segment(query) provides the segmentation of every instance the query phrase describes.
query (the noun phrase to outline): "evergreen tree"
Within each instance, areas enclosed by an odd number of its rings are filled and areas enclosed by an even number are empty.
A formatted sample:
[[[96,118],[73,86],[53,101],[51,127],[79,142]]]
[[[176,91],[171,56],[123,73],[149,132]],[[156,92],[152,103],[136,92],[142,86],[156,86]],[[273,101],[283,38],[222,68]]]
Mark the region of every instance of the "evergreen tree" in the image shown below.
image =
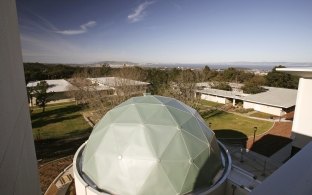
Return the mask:
[[[34,95],[36,98],[36,105],[42,108],[42,112],[46,111],[45,110],[46,104],[50,101],[49,98],[54,92],[47,92],[48,88],[50,87],[46,81],[41,81],[35,86],[34,91]]]

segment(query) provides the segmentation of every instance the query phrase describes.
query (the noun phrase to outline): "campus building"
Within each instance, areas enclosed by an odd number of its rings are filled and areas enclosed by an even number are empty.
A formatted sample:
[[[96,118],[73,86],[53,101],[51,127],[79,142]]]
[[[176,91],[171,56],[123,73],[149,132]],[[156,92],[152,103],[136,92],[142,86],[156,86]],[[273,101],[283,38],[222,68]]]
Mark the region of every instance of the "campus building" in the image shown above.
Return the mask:
[[[49,80],[45,80],[49,86],[47,90],[48,93],[53,92],[53,93],[49,98],[49,103],[58,103],[71,101],[75,100],[73,93],[68,93],[71,91],[80,90],[84,90],[89,93],[93,93],[95,91],[101,93],[101,95],[105,96],[118,95],[122,95],[126,93],[134,95],[140,95],[146,92],[150,84],[150,83],[133,80],[124,78],[116,77],[100,77],[98,78],[87,78],[84,82],[84,86],[77,86],[80,85],[73,80],[75,79],[69,79],[67,80],[63,79]],[[35,88],[40,81],[35,81],[27,84],[27,88]],[[36,104],[36,98],[32,95],[30,102],[31,106]]]
[[[73,101],[73,97],[72,99],[67,92],[71,90],[75,90],[75,87],[65,79],[58,79],[56,80],[45,80],[49,86],[49,87],[47,90],[48,93],[52,92],[54,93],[50,96],[49,97],[50,103],[59,103],[64,102]],[[34,81],[36,82],[31,82],[27,84],[27,87],[30,88],[35,88],[40,81]],[[36,97],[32,97],[32,99],[31,103],[34,105],[36,101]]]
[[[196,90],[197,96],[200,96],[200,98],[206,100],[223,104],[231,104],[235,107],[238,103],[242,104],[243,108],[248,109],[253,109],[260,112],[266,113],[277,116],[282,116],[290,112],[294,111],[296,103],[297,91],[298,90],[281,88],[271,87],[264,87],[267,91],[256,94],[245,94],[241,91],[237,89],[232,91],[228,91],[209,88],[211,87],[207,87],[200,90]]]
[[[102,89],[110,90],[113,95],[122,95],[129,92],[135,95],[136,94],[142,94],[146,92],[150,84],[151,83],[129,79],[118,77],[99,77],[97,78],[86,78],[94,85],[95,85],[97,90],[104,90]]]

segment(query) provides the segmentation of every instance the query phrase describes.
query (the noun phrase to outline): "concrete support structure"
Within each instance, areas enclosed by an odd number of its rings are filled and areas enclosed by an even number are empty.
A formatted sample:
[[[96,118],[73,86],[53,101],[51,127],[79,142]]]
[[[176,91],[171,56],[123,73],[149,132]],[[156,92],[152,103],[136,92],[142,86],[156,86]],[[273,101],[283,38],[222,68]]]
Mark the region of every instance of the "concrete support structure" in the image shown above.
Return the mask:
[[[228,99],[224,97],[220,97],[213,95],[205,94],[201,94],[201,99],[214,102],[224,104],[231,102],[228,100],[226,100]]]
[[[301,148],[307,144],[308,142],[312,140],[312,122],[311,118],[312,106],[312,79],[300,78],[297,99],[297,104],[295,112],[293,125],[292,130],[292,135],[294,138],[294,145],[297,147]]]
[[[308,143],[312,140],[312,121],[311,117],[312,107],[312,68],[279,68],[276,70],[296,75],[301,77],[299,83],[298,91],[297,96],[295,112],[292,130],[293,144],[296,147],[302,148]]]
[[[6,195],[13,194],[33,194],[31,195],[41,194],[39,184],[39,180],[31,125],[28,104],[27,105],[26,88],[23,68],[17,16],[15,0],[0,0],[0,56],[1,62],[0,69],[0,109],[1,107],[0,116],[1,129],[0,144],[0,194]]]

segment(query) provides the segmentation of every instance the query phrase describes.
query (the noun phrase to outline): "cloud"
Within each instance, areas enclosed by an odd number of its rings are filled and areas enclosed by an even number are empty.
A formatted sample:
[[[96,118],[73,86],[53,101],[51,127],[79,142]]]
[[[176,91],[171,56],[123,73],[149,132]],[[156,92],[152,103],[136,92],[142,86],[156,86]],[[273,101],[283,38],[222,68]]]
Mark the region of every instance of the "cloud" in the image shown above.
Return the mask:
[[[93,50],[89,48],[83,47],[80,43],[71,42],[63,38],[58,35],[56,36],[54,32],[50,34],[41,35],[35,34],[21,34],[22,49],[23,59],[24,62],[34,62],[57,63],[83,63],[88,62],[99,61],[103,60],[104,56],[107,54],[98,50]]]
[[[154,1],[148,1],[141,3],[132,13],[128,15],[128,19],[130,23],[134,23],[142,20],[146,14],[145,9],[146,11],[147,7],[154,3]]]
[[[80,29],[70,30],[54,31],[57,33],[65,35],[74,35],[86,33],[88,30],[88,28],[90,28],[96,25],[96,22],[94,21],[90,21],[84,24],[80,25]]]

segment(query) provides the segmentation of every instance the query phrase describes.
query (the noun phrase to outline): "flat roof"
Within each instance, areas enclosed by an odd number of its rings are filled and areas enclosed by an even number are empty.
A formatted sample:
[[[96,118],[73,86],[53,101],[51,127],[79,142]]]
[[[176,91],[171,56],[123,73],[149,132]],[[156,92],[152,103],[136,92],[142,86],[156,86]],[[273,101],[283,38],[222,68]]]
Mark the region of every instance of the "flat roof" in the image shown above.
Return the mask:
[[[311,156],[312,150],[312,142],[311,142],[307,145],[293,157],[289,160],[277,170],[261,184],[256,187],[251,193],[251,195],[264,195],[262,194],[271,195],[282,194],[287,195],[291,195],[296,194],[301,195],[312,194],[312,154]]]
[[[260,93],[256,94],[252,94],[245,97],[245,101],[262,104],[279,107],[284,108],[288,108],[293,106],[296,104],[297,90],[291,89],[282,88],[270,87],[266,87],[264,88],[269,89],[265,92]]]
[[[312,78],[312,67],[291,67],[289,68],[276,68],[277,71],[283,72],[291,74],[302,77],[307,78]]]
[[[103,85],[111,87],[117,87],[123,85],[149,85],[150,83],[134,80],[124,78],[116,77],[101,77],[97,78],[87,78],[90,80],[99,84],[99,85]]]
[[[284,108],[288,108],[293,106],[296,104],[297,90],[291,89],[282,88],[270,87],[264,87],[268,90],[266,91],[261,93],[255,94],[246,94],[239,92],[233,91],[229,91],[214,89],[207,88],[202,90],[196,90],[196,92],[223,97],[228,98],[233,98],[249,102],[261,104],[278,107]]]
[[[232,91],[228,91],[216,89],[208,88],[206,88],[202,90],[196,90],[196,92],[212,95],[224,97],[228,98],[232,98],[239,99],[243,100],[245,95],[247,95],[240,92]]]
[[[48,88],[47,92],[64,92],[69,90],[69,88],[75,87],[67,81],[63,79],[58,79],[56,80],[45,80],[48,84],[51,87],[49,88]],[[34,81],[36,82],[31,82],[27,84],[27,87],[34,87],[41,81]]]

